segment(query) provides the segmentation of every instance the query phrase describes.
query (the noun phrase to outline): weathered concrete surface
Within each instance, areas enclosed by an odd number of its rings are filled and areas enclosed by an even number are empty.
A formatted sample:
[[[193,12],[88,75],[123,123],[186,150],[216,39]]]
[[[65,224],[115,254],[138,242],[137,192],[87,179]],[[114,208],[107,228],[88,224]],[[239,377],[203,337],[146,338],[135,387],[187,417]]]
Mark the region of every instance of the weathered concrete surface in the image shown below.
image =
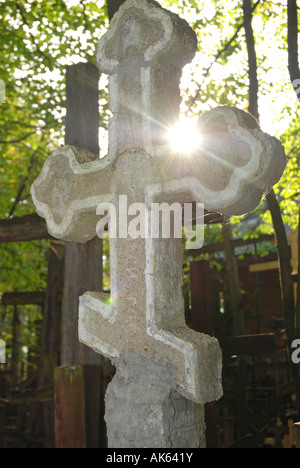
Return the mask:
[[[186,399],[173,390],[176,385],[175,372],[172,371],[172,367],[166,367],[155,363],[153,359],[144,359],[137,353],[127,352],[119,359],[115,361],[117,372],[113,380],[109,385],[106,396],[106,409],[108,433],[108,438],[111,443],[110,448],[201,448],[205,447],[204,405],[198,405]]]
[[[124,3],[113,18],[109,30],[100,40],[97,51],[96,62],[99,69],[109,75],[110,107],[112,114],[110,121],[110,128],[109,157],[113,158],[120,154],[127,149],[138,148],[146,151],[150,154],[155,154],[159,149],[159,145],[165,142],[165,128],[175,123],[179,112],[179,106],[181,101],[179,88],[183,66],[192,61],[197,49],[197,40],[196,35],[187,22],[170,12],[165,10],[155,1],[130,0]]]
[[[256,208],[264,195],[268,192],[271,187],[279,181],[285,168],[287,161],[283,147],[277,139],[261,131],[256,119],[246,112],[233,107],[223,106],[204,113],[199,120],[198,126],[202,139],[201,149],[194,154],[195,168],[201,170],[201,180],[210,194],[216,193],[218,201],[222,199],[224,204],[228,200],[227,206],[223,212],[228,215],[242,215]],[[218,208],[217,203],[212,202],[209,207],[213,211],[223,211]]]

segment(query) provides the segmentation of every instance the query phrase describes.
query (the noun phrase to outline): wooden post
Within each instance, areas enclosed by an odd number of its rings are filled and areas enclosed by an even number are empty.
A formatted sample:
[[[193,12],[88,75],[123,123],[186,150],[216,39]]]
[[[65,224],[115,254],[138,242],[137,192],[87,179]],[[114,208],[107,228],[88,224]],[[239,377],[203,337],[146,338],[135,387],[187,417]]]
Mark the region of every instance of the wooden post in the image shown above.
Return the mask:
[[[65,366],[56,368],[54,373],[55,389],[55,422],[56,444],[56,448],[86,448],[85,409],[85,399],[83,369],[81,366]]]
[[[120,7],[125,1],[126,0],[107,0],[107,7],[109,19],[111,20]]]
[[[192,328],[196,331],[211,335],[213,334],[213,324],[212,320],[213,308],[213,298],[212,283],[209,262],[206,260],[201,260],[190,263],[190,280],[191,290]],[[206,440],[206,448],[217,448],[218,444],[216,416],[216,402],[212,402],[205,405]]]
[[[13,331],[12,350],[12,354],[11,385],[13,390],[18,386],[18,382],[20,375],[20,368],[21,364],[20,362],[21,340],[21,311],[15,304],[14,308],[13,319]]]
[[[100,416],[102,412],[101,407],[104,403],[101,399],[101,375],[102,357],[89,348],[79,343],[78,336],[78,317],[79,297],[87,291],[102,291],[102,241],[96,237],[95,231],[95,238],[86,244],[66,243],[63,304],[62,341],[62,365],[79,365],[84,366],[84,375],[86,394],[86,414],[87,448],[104,448],[106,439],[104,421]],[[99,70],[91,63],[80,63],[67,67],[66,77],[67,90],[66,109],[66,128],[65,141],[66,145],[74,145],[88,150],[95,155],[96,160],[99,156],[99,144],[98,140],[99,122],[99,108],[98,104],[99,96],[98,84],[99,80]]]
[[[6,404],[1,402],[0,402],[0,448],[3,448],[3,441],[5,429],[6,417]]]
[[[62,307],[61,303],[64,277],[64,269],[65,247],[64,242],[52,240],[50,244],[48,262],[47,288],[44,300],[44,314],[42,336],[41,352],[38,373],[38,388],[53,387],[54,383],[54,369],[60,365],[61,343],[61,315]],[[43,418],[42,416],[44,434],[43,435],[43,448],[55,448],[55,442],[54,401],[43,402],[42,409]]]
[[[65,247],[64,242],[52,240],[49,250],[47,285],[46,293],[44,299],[44,315],[42,336],[41,355],[38,379],[38,387],[53,386],[53,374],[54,368],[60,365],[59,355],[60,357],[61,325],[61,303],[63,287]]]
[[[300,422],[296,422],[298,423],[294,423],[294,434],[295,436],[296,448],[300,448]]]
[[[242,313],[241,307],[241,303],[240,286],[238,269],[237,262],[234,252],[234,249],[232,243],[232,234],[231,229],[230,222],[225,216],[222,226],[222,228],[225,252],[226,276],[228,287],[230,312],[231,310],[233,321],[233,328],[232,332],[233,336],[236,336],[245,334],[245,328],[244,317]]]
[[[209,263],[207,260],[200,260],[202,261],[190,262],[190,274],[191,296],[192,322],[192,328],[197,331],[211,335],[213,333],[212,316],[212,292],[211,277]]]

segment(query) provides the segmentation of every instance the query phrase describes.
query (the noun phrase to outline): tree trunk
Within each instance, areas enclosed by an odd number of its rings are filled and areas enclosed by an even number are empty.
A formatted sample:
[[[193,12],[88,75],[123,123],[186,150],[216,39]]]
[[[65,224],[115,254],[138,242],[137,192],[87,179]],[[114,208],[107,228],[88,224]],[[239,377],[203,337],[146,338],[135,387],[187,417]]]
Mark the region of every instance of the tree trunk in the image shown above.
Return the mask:
[[[243,313],[241,309],[241,304],[240,285],[238,271],[237,262],[232,244],[232,235],[230,223],[226,217],[224,220],[222,226],[225,253],[226,273],[226,280],[228,285],[229,301],[229,305],[233,320],[233,325],[232,330],[233,336],[241,335],[245,334],[245,327]]]
[[[290,249],[279,205],[273,190],[271,190],[267,196],[268,207],[269,207],[271,214],[276,237],[277,249],[279,258],[280,274],[280,281],[281,285],[283,309],[287,331],[289,348],[294,336],[295,328],[294,291],[292,273]]]
[[[257,60],[255,48],[255,43],[253,31],[252,26],[252,0],[243,0],[244,24],[245,33],[248,52],[248,59],[249,81],[249,113],[259,120],[258,101],[258,88],[257,65]]]
[[[298,87],[300,85],[300,73],[298,57],[298,15],[297,0],[288,0],[287,5],[288,3],[288,68],[290,76],[290,79],[296,91],[296,86]],[[294,83],[295,80],[299,80],[297,83]]]

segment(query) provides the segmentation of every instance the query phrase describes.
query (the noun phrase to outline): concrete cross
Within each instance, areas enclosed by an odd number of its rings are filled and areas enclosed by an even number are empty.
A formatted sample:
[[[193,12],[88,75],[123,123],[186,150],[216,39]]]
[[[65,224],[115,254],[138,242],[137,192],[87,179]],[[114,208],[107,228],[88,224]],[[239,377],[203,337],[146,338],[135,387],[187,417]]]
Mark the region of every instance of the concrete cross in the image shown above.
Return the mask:
[[[166,142],[166,130],[178,119],[180,99],[179,85],[183,66],[191,61],[197,49],[196,35],[184,20],[162,8],[154,0],[127,0],[114,17],[108,32],[100,39],[97,55],[99,69],[110,75],[110,108],[112,115],[109,131],[109,155],[94,162],[87,151],[73,147],[61,147],[48,158],[41,174],[33,185],[31,193],[38,213],[46,219],[49,232],[55,237],[69,241],[86,242],[94,237],[99,219],[96,210],[100,203],[112,203],[118,212],[120,196],[126,195],[128,204],[144,204],[150,209],[152,203],[173,202],[202,202],[210,210],[230,215],[244,213],[256,207],[264,194],[281,176],[286,162],[283,148],[277,140],[261,132],[255,120],[244,112],[234,108],[221,107],[204,114],[199,121],[202,138],[202,148],[188,156],[174,153]],[[116,227],[120,235],[110,241],[111,294],[87,292],[80,298],[79,325],[79,339],[96,351],[116,361],[129,353],[147,362],[151,361],[168,370],[172,369],[173,385],[180,394],[197,403],[213,401],[221,397],[221,352],[216,339],[193,331],[186,326],[181,288],[182,282],[182,239],[127,238],[121,212]]]

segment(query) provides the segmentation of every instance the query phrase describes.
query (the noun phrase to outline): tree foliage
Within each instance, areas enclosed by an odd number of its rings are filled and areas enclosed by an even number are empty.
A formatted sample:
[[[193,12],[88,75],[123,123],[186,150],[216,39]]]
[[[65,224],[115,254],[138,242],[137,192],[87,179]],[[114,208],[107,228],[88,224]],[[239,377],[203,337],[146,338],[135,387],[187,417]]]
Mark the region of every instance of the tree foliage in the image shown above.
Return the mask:
[[[0,79],[6,83],[6,102],[0,105],[0,219],[35,212],[29,193],[31,184],[40,172],[45,159],[53,149],[63,142],[64,134],[65,99],[65,67],[70,64],[85,61],[94,62],[96,46],[100,35],[108,28],[106,1],[72,0],[0,0]],[[247,48],[244,26],[243,2],[239,0],[218,1],[214,0],[161,0],[160,3],[178,13],[188,21],[197,33],[199,45],[197,55],[192,65],[185,67],[182,83],[182,112],[188,115],[197,115],[219,105],[233,105],[249,111],[249,88]],[[280,138],[288,156],[288,165],[283,177],[275,189],[286,226],[291,229],[297,229],[300,191],[299,173],[300,151],[298,110],[299,104],[289,77],[288,22],[286,2],[258,0],[251,2],[255,46],[257,55],[258,91],[258,106],[262,128]],[[4,291],[44,289],[47,275],[47,259],[48,241],[39,242],[6,244],[0,246],[1,269],[0,278],[0,296]],[[256,211],[249,216],[232,219],[234,233],[248,237],[274,232],[268,206],[264,200]],[[105,87],[101,89],[101,119],[100,126],[105,127],[107,120],[107,93]],[[210,226],[206,232],[206,242],[219,240],[222,234],[219,226]],[[263,244],[258,250],[264,255],[265,249]],[[105,286],[110,286],[106,277]]]

